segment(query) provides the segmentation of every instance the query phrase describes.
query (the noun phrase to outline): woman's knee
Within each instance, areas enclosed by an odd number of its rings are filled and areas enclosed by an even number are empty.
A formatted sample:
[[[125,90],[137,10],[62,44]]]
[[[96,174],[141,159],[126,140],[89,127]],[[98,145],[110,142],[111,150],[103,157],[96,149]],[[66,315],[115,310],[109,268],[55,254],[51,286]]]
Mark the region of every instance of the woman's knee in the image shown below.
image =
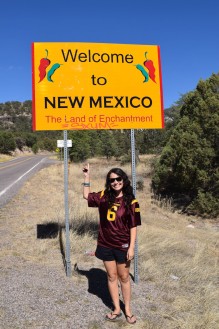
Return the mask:
[[[118,276],[116,272],[109,272],[111,273],[107,273],[107,277],[109,282],[114,282],[118,280]]]
[[[130,273],[120,273],[119,278],[119,279],[122,283],[126,283],[129,282],[130,279],[129,274]]]

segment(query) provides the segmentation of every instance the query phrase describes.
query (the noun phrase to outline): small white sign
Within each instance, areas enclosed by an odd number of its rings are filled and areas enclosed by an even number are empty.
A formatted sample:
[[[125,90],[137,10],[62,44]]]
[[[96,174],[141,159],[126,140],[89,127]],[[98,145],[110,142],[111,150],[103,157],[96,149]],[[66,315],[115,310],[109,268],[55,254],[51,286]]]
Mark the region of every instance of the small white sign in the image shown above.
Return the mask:
[[[57,147],[59,148],[63,148],[64,146],[64,140],[57,140]],[[67,140],[67,147],[72,147],[72,140]]]

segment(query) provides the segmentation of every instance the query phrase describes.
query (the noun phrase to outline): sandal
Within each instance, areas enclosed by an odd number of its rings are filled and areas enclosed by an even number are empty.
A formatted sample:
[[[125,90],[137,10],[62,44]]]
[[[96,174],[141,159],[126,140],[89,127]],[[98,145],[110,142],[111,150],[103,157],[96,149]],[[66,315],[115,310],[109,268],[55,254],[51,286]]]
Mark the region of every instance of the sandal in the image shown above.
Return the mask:
[[[136,318],[134,321],[130,320],[134,317],[134,315],[128,316],[126,314],[126,319],[129,324],[135,324],[136,322]]]
[[[122,313],[116,314],[112,312],[111,311],[111,316],[115,316],[112,318],[110,318],[109,315],[106,315],[105,318],[106,320],[114,322],[112,321],[115,321],[122,316]]]

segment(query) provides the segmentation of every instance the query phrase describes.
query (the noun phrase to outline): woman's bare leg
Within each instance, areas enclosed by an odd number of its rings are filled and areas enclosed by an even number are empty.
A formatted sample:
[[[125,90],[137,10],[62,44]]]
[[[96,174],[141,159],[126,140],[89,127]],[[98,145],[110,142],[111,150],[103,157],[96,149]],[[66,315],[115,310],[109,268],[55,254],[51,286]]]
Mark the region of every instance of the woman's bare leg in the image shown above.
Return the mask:
[[[117,264],[117,269],[119,280],[121,284],[121,288],[123,297],[123,299],[125,306],[125,315],[129,317],[130,317],[133,315],[131,309],[131,285],[129,273],[130,267],[130,262],[128,262],[124,264]],[[130,321],[131,322],[135,322],[136,320],[137,319],[133,316]]]
[[[108,286],[111,297],[114,305],[114,309],[113,314],[120,314],[121,311],[120,306],[119,293],[118,280],[117,265],[115,261],[104,261],[104,265],[106,269],[108,281]],[[116,317],[111,314],[106,315],[110,318],[113,318]]]

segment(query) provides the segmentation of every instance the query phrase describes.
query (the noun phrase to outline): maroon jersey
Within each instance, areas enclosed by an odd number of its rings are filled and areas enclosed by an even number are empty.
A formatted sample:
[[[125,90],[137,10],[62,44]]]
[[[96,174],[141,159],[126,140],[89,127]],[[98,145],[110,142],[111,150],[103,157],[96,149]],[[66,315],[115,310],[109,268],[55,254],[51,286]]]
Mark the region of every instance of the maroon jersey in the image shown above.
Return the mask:
[[[88,198],[88,207],[98,207],[100,220],[98,238],[98,245],[110,248],[114,248],[119,249],[125,251],[128,249],[130,242],[130,228],[138,226],[136,225],[141,225],[141,221],[139,205],[137,200],[133,199],[128,210],[126,207],[122,197],[115,199],[115,203],[109,208],[109,206],[104,195],[104,191],[96,193],[89,193]]]

